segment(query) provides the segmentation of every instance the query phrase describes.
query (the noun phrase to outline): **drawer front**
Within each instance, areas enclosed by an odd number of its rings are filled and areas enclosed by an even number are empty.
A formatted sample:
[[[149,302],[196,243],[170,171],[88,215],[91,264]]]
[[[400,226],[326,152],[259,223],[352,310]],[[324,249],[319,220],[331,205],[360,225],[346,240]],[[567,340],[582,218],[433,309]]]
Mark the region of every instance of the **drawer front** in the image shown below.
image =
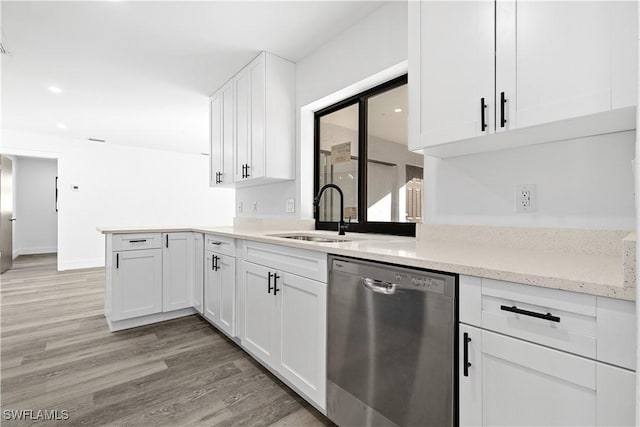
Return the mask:
[[[596,339],[597,333],[596,310],[596,296],[493,280],[483,278],[481,293],[481,320],[483,329],[495,331],[532,342],[591,358],[596,358]]]
[[[236,256],[236,248],[235,239],[223,236],[211,235],[206,235],[205,250],[234,257]]]
[[[280,270],[285,271],[325,283],[327,282],[327,253],[312,251],[284,246],[248,241],[243,241],[242,246],[242,255],[244,260],[257,264]]]
[[[161,248],[162,244],[161,233],[138,233],[134,234],[117,234],[113,235],[113,251],[120,251]]]

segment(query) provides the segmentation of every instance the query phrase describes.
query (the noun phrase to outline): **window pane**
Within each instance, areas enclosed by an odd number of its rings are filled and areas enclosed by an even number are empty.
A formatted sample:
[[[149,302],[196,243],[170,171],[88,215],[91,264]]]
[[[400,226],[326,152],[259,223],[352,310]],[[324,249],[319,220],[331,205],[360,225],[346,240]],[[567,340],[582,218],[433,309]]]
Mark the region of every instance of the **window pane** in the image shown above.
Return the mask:
[[[320,151],[319,155],[320,189],[324,184],[333,183],[340,187],[344,194],[344,213],[345,221],[357,222],[358,199],[358,104],[354,104],[327,115],[320,117]],[[336,190],[329,189],[323,194],[319,207],[319,220],[336,222],[340,219],[340,201]]]
[[[422,199],[423,155],[408,151],[408,137],[407,116],[408,110],[407,85],[402,85],[368,99],[367,130],[368,151],[367,168],[367,220],[373,222],[422,222]]]

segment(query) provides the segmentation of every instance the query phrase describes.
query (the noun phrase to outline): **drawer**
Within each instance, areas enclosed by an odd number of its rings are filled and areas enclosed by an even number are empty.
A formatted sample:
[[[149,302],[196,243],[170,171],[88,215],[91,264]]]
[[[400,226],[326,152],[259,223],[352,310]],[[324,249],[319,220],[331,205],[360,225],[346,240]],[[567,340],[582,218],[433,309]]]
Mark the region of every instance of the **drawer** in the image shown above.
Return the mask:
[[[268,267],[291,273],[325,283],[327,282],[327,254],[322,252],[313,251],[283,246],[250,241],[243,241],[242,246],[242,252],[243,260]]]
[[[162,244],[161,233],[138,233],[134,234],[113,234],[113,244],[112,251],[118,251],[136,250],[145,249],[154,249],[161,248]]]
[[[211,235],[206,235],[205,242],[205,250],[234,257],[236,256],[236,248],[235,239],[223,236]]]
[[[587,357],[596,359],[597,321],[596,296],[487,279],[482,279],[481,296],[481,318],[482,328]]]

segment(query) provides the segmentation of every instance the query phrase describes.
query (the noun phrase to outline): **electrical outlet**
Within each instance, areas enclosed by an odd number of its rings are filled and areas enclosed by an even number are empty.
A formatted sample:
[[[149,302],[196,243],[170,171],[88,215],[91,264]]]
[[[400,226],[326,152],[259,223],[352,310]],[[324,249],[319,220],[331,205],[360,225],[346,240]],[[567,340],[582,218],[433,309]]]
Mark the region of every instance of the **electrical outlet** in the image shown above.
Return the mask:
[[[294,213],[295,211],[295,199],[287,199],[286,202],[286,213]]]
[[[536,208],[536,184],[522,184],[516,186],[516,212],[535,212]]]

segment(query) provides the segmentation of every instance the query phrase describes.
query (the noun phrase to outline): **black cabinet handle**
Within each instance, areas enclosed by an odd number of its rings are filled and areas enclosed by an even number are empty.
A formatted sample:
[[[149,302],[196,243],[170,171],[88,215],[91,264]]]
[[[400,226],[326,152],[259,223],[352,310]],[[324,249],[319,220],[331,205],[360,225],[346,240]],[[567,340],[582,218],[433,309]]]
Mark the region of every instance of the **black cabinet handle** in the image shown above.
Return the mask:
[[[215,255],[212,255],[212,271],[215,271]]]
[[[501,108],[500,106],[501,116],[501,127],[504,128],[507,122],[505,118],[505,105],[507,101],[505,97],[505,92],[501,92],[500,98],[500,102]]]
[[[275,273],[274,274],[274,287],[273,285],[274,291],[274,297],[280,291],[277,287],[277,279],[281,277]]]
[[[251,167],[247,164],[245,165],[246,167],[245,178],[249,178],[250,177],[249,172],[249,167]]]
[[[169,246],[169,242],[168,233],[165,237],[166,243],[166,248],[170,247]]]
[[[244,180],[245,176],[245,169],[246,165],[244,163],[242,166],[242,177]]]
[[[544,314],[518,308],[515,305],[511,306],[501,305],[501,310],[528,316],[542,319],[555,322],[560,322],[560,317],[552,315],[551,313]]]
[[[116,268],[119,268],[119,253],[117,253],[116,256]]]
[[[142,243],[147,241],[147,239],[141,239],[137,240],[129,240],[129,243]]]
[[[463,375],[466,377],[470,376],[469,375],[469,369],[472,365],[468,360],[468,347],[469,343],[473,340],[469,337],[468,333],[465,332],[463,335]]]
[[[481,98],[481,131],[484,132],[488,126],[486,123],[486,119],[485,114],[487,106],[485,103],[485,98]]]
[[[273,273],[269,272],[268,273],[268,293],[270,294],[273,287],[271,285],[271,279],[274,275]]]

